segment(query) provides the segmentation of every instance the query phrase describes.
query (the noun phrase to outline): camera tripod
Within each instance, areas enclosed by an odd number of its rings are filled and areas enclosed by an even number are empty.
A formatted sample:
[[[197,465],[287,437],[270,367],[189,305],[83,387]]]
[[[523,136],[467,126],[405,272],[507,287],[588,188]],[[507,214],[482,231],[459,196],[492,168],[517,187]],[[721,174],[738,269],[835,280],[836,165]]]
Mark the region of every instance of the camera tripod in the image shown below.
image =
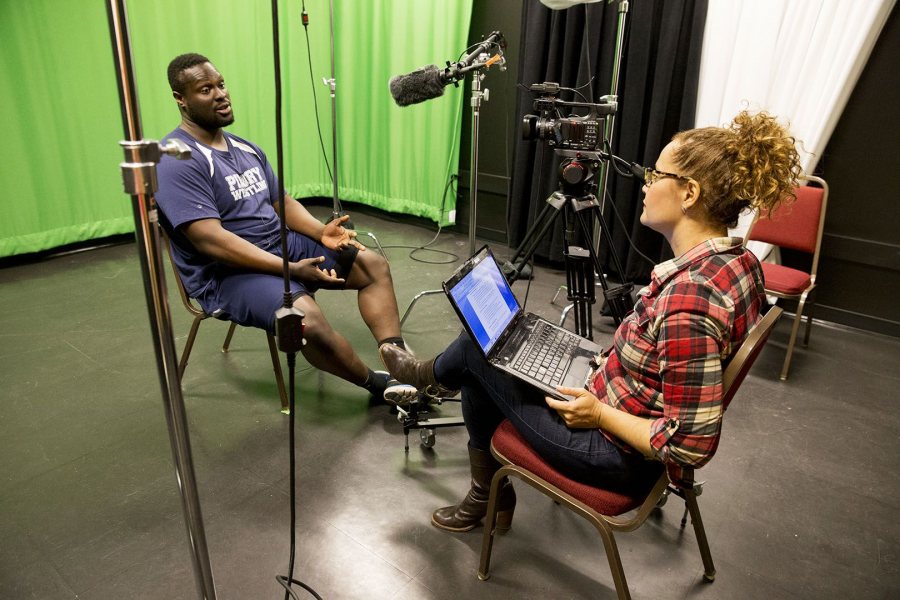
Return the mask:
[[[596,194],[596,175],[600,166],[602,154],[598,152],[556,149],[556,154],[564,158],[559,167],[559,189],[548,198],[544,207],[528,231],[512,258],[500,267],[510,284],[520,278],[523,268],[530,260],[539,244],[562,212],[564,219],[567,298],[572,304],[575,315],[576,333],[591,340],[593,323],[591,308],[596,301],[595,284],[595,273],[599,275],[599,282],[603,290],[603,296],[616,324],[620,324],[630,307],[633,284],[627,283],[611,287],[603,274],[597,251],[591,243],[594,225],[598,224],[601,231],[607,228]],[[610,255],[619,273],[624,273],[615,248],[610,244]]]

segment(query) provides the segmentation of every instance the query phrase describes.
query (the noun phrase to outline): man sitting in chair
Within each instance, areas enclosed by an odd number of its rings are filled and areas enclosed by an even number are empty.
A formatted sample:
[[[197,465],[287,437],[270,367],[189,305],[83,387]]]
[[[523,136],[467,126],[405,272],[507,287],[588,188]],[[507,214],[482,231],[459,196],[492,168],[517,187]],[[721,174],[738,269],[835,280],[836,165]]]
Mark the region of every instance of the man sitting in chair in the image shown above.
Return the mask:
[[[191,53],[175,57],[168,66],[168,80],[181,115],[181,124],[166,137],[182,139],[192,150],[191,159],[183,161],[164,156],[158,167],[159,188],[156,199],[161,211],[160,220],[172,242],[173,257],[187,292],[212,316],[274,332],[274,313],[283,303],[284,290],[279,217],[276,211],[278,182],[265,155],[257,145],[222,130],[234,122],[232,105],[223,77],[205,56]],[[305,313],[303,355],[312,365],[367,389],[374,396],[389,400],[416,390],[389,379],[387,372],[374,372],[361,360],[349,342],[329,325],[312,295],[319,289],[357,289],[360,314],[379,345],[387,343],[404,347],[390,269],[384,257],[366,251],[355,239],[356,233],[341,226],[349,217],[345,216],[322,225],[297,201],[285,194],[284,200],[293,305]]]

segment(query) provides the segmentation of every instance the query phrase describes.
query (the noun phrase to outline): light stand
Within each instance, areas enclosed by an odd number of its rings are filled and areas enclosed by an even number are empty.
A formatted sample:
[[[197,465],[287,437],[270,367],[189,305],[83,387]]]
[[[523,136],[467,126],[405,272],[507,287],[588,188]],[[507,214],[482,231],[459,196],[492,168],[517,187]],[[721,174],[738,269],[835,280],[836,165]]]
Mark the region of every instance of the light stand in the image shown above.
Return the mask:
[[[472,134],[470,148],[470,194],[469,243],[469,256],[474,256],[476,247],[476,227],[477,217],[478,177],[480,116],[481,102],[489,100],[489,89],[482,90],[481,84],[486,74],[480,71],[473,72],[470,105],[472,109],[471,130]]]
[[[332,151],[332,220],[337,219],[344,215],[339,196],[338,159],[336,89],[334,14],[334,0],[329,0],[330,41],[330,57],[331,77],[327,79],[323,77],[322,82],[329,88],[331,103]],[[361,231],[357,233],[370,237],[374,242],[382,255],[386,257],[384,250],[374,233]],[[347,229],[355,229],[351,219],[343,224]],[[303,27],[308,26],[308,20],[304,13]]]
[[[619,0],[617,15],[616,39],[614,48],[610,92],[604,99],[616,102],[618,98],[619,76],[624,43],[624,33],[629,4],[629,0]],[[601,217],[605,207],[608,184],[608,164],[604,161],[600,166],[597,187],[598,208]],[[603,230],[605,226],[601,218],[595,222],[592,234],[593,251],[599,254]],[[604,126],[604,139],[611,143],[614,132],[615,114],[613,113],[606,118]],[[563,326],[570,311],[576,306],[572,303],[563,308],[558,325]],[[621,277],[624,277],[624,273],[615,254],[611,253]],[[551,302],[555,302],[556,298],[562,290],[567,288],[568,283],[560,286]],[[598,270],[596,275],[601,283],[605,283],[603,272]],[[618,325],[618,319],[614,319]]]
[[[488,51],[492,45],[502,43],[502,33],[495,31],[476,47],[474,51],[455,64],[447,63],[447,67],[444,71],[448,76],[457,79],[464,77],[465,73],[472,71],[471,93],[470,107],[472,106],[469,192],[470,202],[469,229],[468,236],[470,257],[475,254],[477,213],[478,149],[479,144],[480,112],[482,101],[489,101],[489,89],[482,89],[482,82],[486,75],[483,71],[498,62],[501,70],[505,70],[505,58],[500,54],[490,57]],[[401,318],[401,328],[419,299],[426,296],[444,293],[442,289],[434,289],[420,292],[414,296]]]
[[[125,0],[109,0],[107,6],[124,130],[128,140],[121,142],[125,153],[125,162],[121,164],[125,192],[131,196],[139,254],[156,361],[174,464],[190,546],[192,562],[198,594],[204,600],[214,600],[216,596],[192,459],[187,421],[178,369],[177,357],[162,263],[156,205],[153,197],[157,184],[156,166],[164,152],[182,159],[189,157],[190,152],[186,145],[174,141],[164,147],[151,140],[143,140],[134,74]]]
[[[624,31],[629,5],[629,0],[620,0],[617,15],[617,33],[614,49],[610,90],[608,97],[614,101],[618,99],[619,76],[624,40]],[[609,165],[604,161],[600,167],[598,187],[598,194],[601,212],[605,207],[606,193],[608,182]],[[609,141],[611,146],[615,122],[615,112],[607,117],[605,124],[604,139]],[[598,228],[595,232],[594,242],[598,252],[602,229]]]

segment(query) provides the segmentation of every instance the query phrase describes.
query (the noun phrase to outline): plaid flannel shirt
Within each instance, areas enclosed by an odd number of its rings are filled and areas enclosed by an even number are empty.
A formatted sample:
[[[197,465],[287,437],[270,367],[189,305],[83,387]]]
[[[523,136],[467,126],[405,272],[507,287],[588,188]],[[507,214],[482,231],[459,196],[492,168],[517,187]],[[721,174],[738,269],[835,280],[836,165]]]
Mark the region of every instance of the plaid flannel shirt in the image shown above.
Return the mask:
[[[590,387],[597,397],[612,406],[638,416],[652,419],[650,445],[656,457],[665,463],[674,481],[682,477],[680,466],[700,467],[712,457],[718,445],[723,411],[723,364],[744,340],[749,330],[758,320],[764,296],[763,274],[756,257],[742,247],[740,238],[717,238],[706,241],[678,257],[656,266],[652,273],[650,285],[640,291],[634,310],[619,326],[602,368],[596,374]],[[623,447],[623,443],[610,436],[612,441]]]

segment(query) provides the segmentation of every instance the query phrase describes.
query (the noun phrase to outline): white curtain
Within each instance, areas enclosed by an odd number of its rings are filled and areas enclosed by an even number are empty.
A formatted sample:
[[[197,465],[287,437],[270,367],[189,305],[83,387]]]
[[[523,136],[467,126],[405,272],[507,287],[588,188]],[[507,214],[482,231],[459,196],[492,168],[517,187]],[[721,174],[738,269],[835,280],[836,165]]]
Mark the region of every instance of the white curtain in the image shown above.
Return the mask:
[[[809,172],[814,168],[831,135],[845,105],[851,100],[852,91],[896,0],[709,0],[701,60],[696,123],[697,127],[727,124],[742,109],[765,110],[779,117],[798,140],[804,171]],[[732,235],[743,235],[753,216],[746,215]],[[768,244],[750,247],[762,258],[770,251]]]

